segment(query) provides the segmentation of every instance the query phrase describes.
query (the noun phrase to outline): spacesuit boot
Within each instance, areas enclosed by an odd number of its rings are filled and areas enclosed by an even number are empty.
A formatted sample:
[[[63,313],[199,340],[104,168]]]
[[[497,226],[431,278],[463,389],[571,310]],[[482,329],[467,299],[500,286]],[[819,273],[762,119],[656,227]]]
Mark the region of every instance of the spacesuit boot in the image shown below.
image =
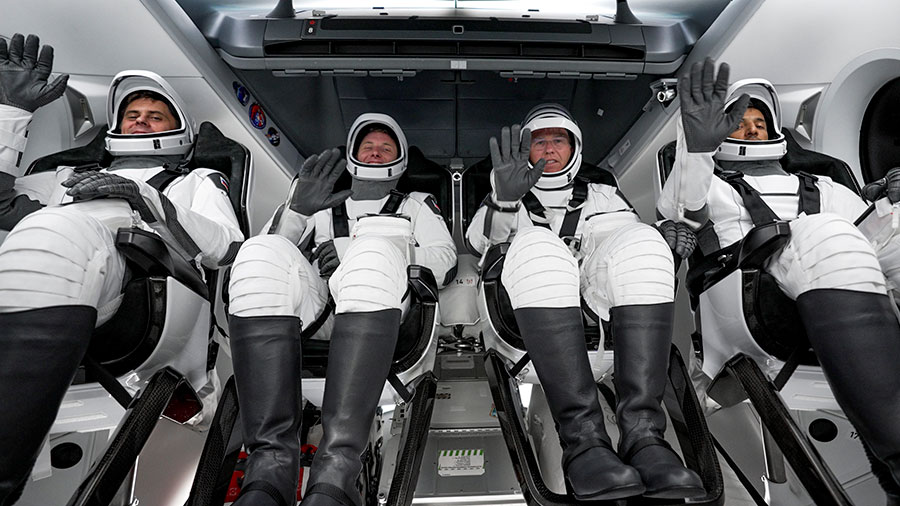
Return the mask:
[[[401,312],[398,308],[371,312],[336,314],[330,345],[322,412],[323,436],[312,465],[306,493],[301,506],[359,506],[361,501],[356,483],[363,468],[363,458],[378,402],[389,371],[399,332]]]
[[[900,485],[895,482],[888,467],[874,456],[871,450],[865,441],[861,440],[866,456],[870,463],[873,474],[886,494],[886,506],[900,506]]]
[[[19,498],[40,451],[42,443],[52,425],[65,394],[87,349],[97,318],[97,310],[91,306],[59,306],[0,314],[0,406],[0,447],[3,455],[0,459],[0,506],[11,506]]]
[[[562,465],[567,484],[578,500],[601,499],[616,499],[642,494],[644,490],[640,477],[633,468],[623,464],[612,449],[611,442],[604,425],[602,409],[598,399],[599,390],[593,379],[586,351],[581,309],[577,307],[561,308],[520,308],[515,310],[516,319],[527,350],[545,392],[549,408],[556,422],[563,451]]]
[[[900,421],[900,374],[897,367],[900,362],[900,329],[888,296],[874,293],[834,289],[815,289],[797,296],[797,305],[809,339],[837,401],[851,422],[869,446],[875,456],[888,467],[895,483],[900,484]]]
[[[230,316],[229,323],[234,370],[243,432],[244,444],[249,455],[246,466],[244,484],[239,498],[234,502],[234,506],[295,506],[300,466],[301,370],[300,319],[293,316],[260,316],[246,317]]]
[[[685,467],[678,456],[664,439],[666,416],[660,404],[665,391],[672,331],[674,303],[615,306],[609,312],[614,343],[614,382],[617,394],[616,416],[621,435],[619,443],[619,454],[622,460],[638,470],[646,488],[645,497],[671,499],[695,497],[706,495],[700,476]]]

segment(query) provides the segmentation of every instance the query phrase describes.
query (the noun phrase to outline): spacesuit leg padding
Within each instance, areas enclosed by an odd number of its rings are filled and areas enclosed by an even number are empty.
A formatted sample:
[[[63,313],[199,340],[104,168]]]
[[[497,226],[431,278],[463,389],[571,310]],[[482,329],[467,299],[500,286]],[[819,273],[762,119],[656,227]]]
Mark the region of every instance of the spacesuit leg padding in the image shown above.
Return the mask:
[[[823,213],[801,217],[791,222],[791,237],[780,254],[772,257],[766,265],[766,270],[775,277],[783,291],[793,299],[810,290],[823,289],[839,289],[882,294],[886,293],[884,275],[870,243],[853,224],[841,217],[830,213]]]
[[[666,418],[660,403],[665,392],[674,313],[674,303],[621,306],[611,309],[612,334],[615,345],[614,365],[615,383],[618,401],[616,409],[617,422],[620,428],[619,455],[639,472],[646,488],[645,496],[670,499],[700,496],[705,494],[702,481],[696,473],[686,468],[664,440]]]
[[[229,311],[232,315],[244,317],[257,316],[297,316],[303,322],[308,324],[316,320],[328,300],[328,287],[295,245],[280,235],[262,235],[251,238],[242,245],[232,268],[229,290]]]
[[[818,289],[806,292],[797,298],[797,305],[810,341],[837,401],[861,436],[878,459],[888,466],[895,481],[900,485],[900,422],[900,377],[900,327],[894,315],[891,301],[886,295],[847,290]]]
[[[14,503],[33,467],[44,439],[51,427],[64,396],[87,349],[97,318],[96,308],[86,306],[61,306],[16,312],[0,313],[0,397],[2,404],[0,411],[0,447],[3,453],[0,463],[0,505],[10,505]]]
[[[577,262],[564,242],[550,230],[540,227],[531,227],[520,231],[512,241],[504,262],[501,280],[509,295],[513,309],[530,307],[539,308],[547,308],[580,307],[578,266]]]
[[[312,465],[303,506],[358,506],[361,500],[355,484],[362,469],[362,456],[366,448],[378,401],[389,371],[399,332],[401,312],[398,308],[381,311],[337,314],[329,350],[329,356],[322,410],[323,436]]]
[[[331,277],[329,283],[336,305],[335,313],[362,312],[370,312],[402,308],[402,300],[407,287],[408,252],[401,251],[394,242],[389,239],[375,236],[365,236],[354,239],[345,253],[340,265]]]
[[[98,308],[98,325],[109,319],[115,312],[121,301],[121,291],[125,267],[124,257],[116,251],[113,231],[94,216],[78,211],[74,205],[42,209],[25,217],[12,231],[0,247],[0,312],[17,311],[46,307],[68,305],[84,305]]]
[[[598,398],[598,390],[591,372],[586,349],[580,307],[564,308],[518,308],[515,314],[525,345],[545,393],[548,405],[556,423],[563,450],[562,465],[567,482],[577,499],[614,499],[641,494],[645,490],[635,469],[623,464],[613,451],[604,425],[603,414]]]
[[[633,223],[621,227],[611,234],[584,260],[581,270],[582,291],[586,301],[593,311],[603,319],[608,319],[610,307],[644,304],[662,304],[674,301],[674,263],[671,251],[660,233],[654,228],[642,223]]]
[[[300,320],[294,316],[261,316],[247,317],[231,316],[229,322],[234,369],[243,430],[244,444],[249,454],[245,474],[245,485],[257,483],[251,490],[245,487],[241,497],[233,504],[243,506],[283,506],[295,504],[300,465],[301,371]]]

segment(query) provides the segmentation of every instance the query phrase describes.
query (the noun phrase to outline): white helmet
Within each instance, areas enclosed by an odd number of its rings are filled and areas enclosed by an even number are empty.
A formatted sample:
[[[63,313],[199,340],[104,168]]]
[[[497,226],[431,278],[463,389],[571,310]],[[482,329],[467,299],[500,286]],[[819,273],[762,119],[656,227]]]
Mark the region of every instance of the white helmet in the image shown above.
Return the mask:
[[[172,87],[160,76],[153,72],[141,70],[130,70],[121,72],[115,76],[109,88],[107,108],[107,119],[109,127],[106,137],[106,148],[113,156],[134,155],[184,155],[191,150],[195,137],[195,127],[192,121],[186,114],[183,108],[184,103]],[[122,108],[128,105],[123,102],[131,94],[139,91],[149,91],[160,95],[165,99],[177,118],[178,126],[173,130],[143,134],[121,134],[120,123],[124,112]]]
[[[562,128],[568,131],[572,140],[573,148],[572,154],[567,164],[559,171],[551,173],[544,173],[535,186],[542,190],[550,190],[562,188],[571,183],[580,169],[582,158],[582,135],[580,129],[567,109],[558,104],[547,103],[536,106],[527,114],[523,123],[522,130],[529,129],[533,135],[538,130],[549,128]]]
[[[389,115],[377,113],[364,113],[355,120],[348,133],[346,146],[347,152],[347,169],[354,178],[365,180],[385,181],[398,179],[407,168],[408,158],[408,143],[404,133],[396,121]],[[359,147],[366,135],[377,129],[383,129],[394,139],[398,146],[397,158],[391,162],[377,164],[360,162],[357,158],[357,154]]]
[[[735,103],[742,94],[746,93],[752,98],[749,107],[758,108],[767,122],[768,140],[743,140],[727,137],[720,146],[714,156],[717,160],[730,161],[751,161],[779,159],[784,156],[787,150],[787,144],[781,129],[781,118],[780,103],[774,86],[768,81],[764,79],[745,79],[733,83],[728,90],[728,98],[725,104],[726,110]]]

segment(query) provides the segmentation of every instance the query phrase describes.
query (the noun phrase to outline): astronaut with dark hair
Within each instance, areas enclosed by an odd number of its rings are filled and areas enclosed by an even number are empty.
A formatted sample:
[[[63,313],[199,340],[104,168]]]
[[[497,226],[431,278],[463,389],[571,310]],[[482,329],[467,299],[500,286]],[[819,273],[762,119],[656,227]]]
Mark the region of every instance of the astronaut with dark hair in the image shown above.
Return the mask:
[[[17,500],[65,394],[88,347],[93,330],[114,316],[122,300],[122,288],[129,277],[123,256],[115,249],[116,230],[134,226],[158,233],[174,249],[199,266],[214,268],[230,263],[243,239],[220,172],[204,169],[175,173],[194,147],[194,126],[176,92],[158,75],[141,70],[119,73],[110,85],[107,115],[110,124],[105,147],[114,158],[109,167],[66,168],[19,177],[18,161],[26,145],[26,131],[34,111],[64,94],[68,76],[60,76],[48,84],[53,58],[52,48],[45,45],[39,53],[39,38],[15,34],[9,42],[0,39],[0,229],[12,230],[0,247],[0,371],[0,447],[0,505],[11,505]],[[167,183],[161,191],[154,185],[164,179]]]
[[[900,327],[888,292],[900,287],[900,248],[892,221],[900,194],[900,170],[891,170],[885,179],[868,184],[862,193],[876,205],[859,227],[853,223],[867,211],[868,204],[851,190],[825,176],[786,173],[779,160],[786,152],[786,141],[781,129],[780,105],[773,85],[762,79],[741,80],[728,87],[729,65],[722,63],[716,76],[714,62],[709,58],[680,79],[678,90],[681,106],[675,163],[658,202],[658,209],[665,217],[689,224],[697,230],[700,253],[714,259],[731,249],[758,224],[780,220],[790,221],[790,237],[786,245],[767,260],[764,267],[787,296],[796,301],[802,323],[836,399],[878,461],[874,467],[890,470],[879,477],[886,489],[900,490],[900,371]]]
[[[577,176],[582,167],[582,132],[567,110],[553,103],[535,107],[526,117],[522,127],[503,128],[499,142],[491,138],[492,191],[469,225],[466,236],[473,249],[483,253],[493,244],[510,241],[500,280],[508,293],[524,343],[542,385],[563,446],[563,473],[577,499],[613,499],[637,495],[660,498],[694,497],[705,493],[699,476],[685,467],[663,438],[666,420],[660,403],[664,393],[674,314],[674,263],[672,250],[685,257],[691,253],[693,234],[685,226],[663,221],[655,228],[642,222],[619,190],[611,173],[605,181],[591,181]],[[610,321],[615,344],[614,379],[618,397],[616,410],[621,436],[616,452],[605,429],[596,386],[589,364],[582,321],[582,299],[598,319]]]
[[[376,407],[391,365],[401,322],[408,309],[407,268],[411,263],[429,268],[441,287],[448,282],[457,263],[456,248],[432,195],[416,192],[405,194],[396,191],[397,181],[407,168],[409,146],[399,125],[387,114],[366,113],[358,117],[348,132],[346,161],[335,148],[306,158],[285,200],[261,233],[245,242],[236,258],[230,284],[229,324],[237,389],[240,400],[245,445],[249,452],[244,485],[235,505],[287,505],[295,502],[300,463],[301,379],[301,330],[312,334],[312,339],[331,339],[322,412],[323,437],[312,465],[303,506],[356,505],[360,500],[356,485]],[[334,184],[345,169],[352,175],[351,190],[334,192]],[[313,263],[304,257],[299,246],[314,246]]]

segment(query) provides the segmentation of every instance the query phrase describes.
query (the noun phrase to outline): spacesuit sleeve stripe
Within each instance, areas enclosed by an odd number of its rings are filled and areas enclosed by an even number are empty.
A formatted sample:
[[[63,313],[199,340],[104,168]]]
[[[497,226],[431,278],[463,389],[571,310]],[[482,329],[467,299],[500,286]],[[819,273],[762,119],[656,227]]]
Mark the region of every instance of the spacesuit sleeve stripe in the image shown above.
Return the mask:
[[[180,244],[192,258],[196,258],[202,251],[179,222],[177,218],[177,213],[176,209],[169,199],[164,195],[160,193],[160,198],[164,212],[166,225],[169,230]]]
[[[272,222],[266,234],[275,234],[282,217],[285,207],[286,206],[282,203],[276,210],[273,217]]]

